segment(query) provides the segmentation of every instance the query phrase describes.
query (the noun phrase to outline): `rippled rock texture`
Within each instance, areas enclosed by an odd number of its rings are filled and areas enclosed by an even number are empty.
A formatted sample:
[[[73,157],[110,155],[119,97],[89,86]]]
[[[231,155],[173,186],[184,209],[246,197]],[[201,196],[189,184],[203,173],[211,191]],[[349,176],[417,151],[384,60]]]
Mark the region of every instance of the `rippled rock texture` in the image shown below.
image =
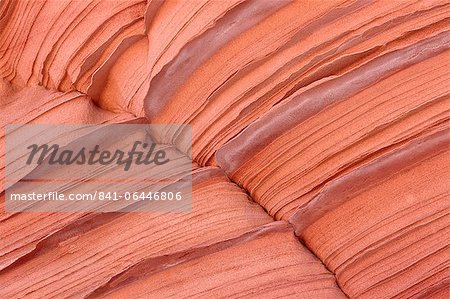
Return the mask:
[[[188,213],[7,213],[2,206],[0,217],[0,298],[276,298],[449,298],[450,193],[450,2],[440,1],[199,0],[188,1],[134,0],[1,0],[0,5],[0,155],[1,200],[4,204],[5,126],[12,123],[87,124],[122,123],[172,123],[193,125],[193,209]],[[174,145],[183,153],[186,140],[178,140]]]

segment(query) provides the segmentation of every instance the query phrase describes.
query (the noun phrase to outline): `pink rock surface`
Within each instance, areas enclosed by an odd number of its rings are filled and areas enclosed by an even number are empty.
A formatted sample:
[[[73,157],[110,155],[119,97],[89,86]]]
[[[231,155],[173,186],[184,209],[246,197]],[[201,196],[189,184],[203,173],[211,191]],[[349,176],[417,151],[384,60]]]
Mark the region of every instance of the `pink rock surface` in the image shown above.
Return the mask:
[[[159,0],[3,0],[0,7],[0,298],[217,298],[345,298],[449,298],[449,268],[450,117],[450,4],[444,0],[373,1],[345,0],[197,0],[193,1]],[[40,213],[5,211],[6,125],[11,124],[190,124],[193,130],[191,154],[188,138],[171,131],[159,141],[178,153],[180,159],[192,159],[193,183],[192,212],[96,213],[92,212]]]

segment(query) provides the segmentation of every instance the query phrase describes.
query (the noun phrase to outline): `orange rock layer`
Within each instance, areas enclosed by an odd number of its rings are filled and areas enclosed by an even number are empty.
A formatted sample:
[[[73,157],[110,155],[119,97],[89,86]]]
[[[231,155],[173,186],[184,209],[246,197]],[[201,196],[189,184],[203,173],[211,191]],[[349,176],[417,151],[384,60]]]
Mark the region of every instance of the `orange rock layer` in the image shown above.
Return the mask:
[[[450,237],[450,4],[446,0],[370,1],[348,0],[319,1],[315,0],[198,0],[194,1],[156,0],[103,0],[83,1],[5,0],[0,2],[0,208],[0,298],[280,298],[449,298]],[[193,125],[192,156],[188,150],[189,140],[170,131],[161,142],[178,151],[180,157],[193,160],[192,212],[83,212],[51,213],[9,212],[5,210],[5,129],[8,124],[40,124],[171,123]]]

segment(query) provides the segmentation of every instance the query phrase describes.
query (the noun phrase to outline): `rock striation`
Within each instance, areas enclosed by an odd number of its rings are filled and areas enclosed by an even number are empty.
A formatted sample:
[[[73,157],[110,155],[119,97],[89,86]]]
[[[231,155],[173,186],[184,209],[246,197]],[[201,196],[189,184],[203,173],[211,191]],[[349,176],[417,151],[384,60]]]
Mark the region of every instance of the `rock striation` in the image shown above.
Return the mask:
[[[0,298],[276,298],[449,298],[450,122],[450,2],[443,0],[420,1],[306,0],[198,0],[194,1],[128,0],[55,1],[47,0],[2,0],[0,8]],[[10,124],[120,124],[191,124],[191,138],[175,130],[166,130],[156,140],[192,165],[192,212],[11,212],[5,210],[6,127]],[[162,190],[168,185],[145,183],[135,188],[156,187]]]

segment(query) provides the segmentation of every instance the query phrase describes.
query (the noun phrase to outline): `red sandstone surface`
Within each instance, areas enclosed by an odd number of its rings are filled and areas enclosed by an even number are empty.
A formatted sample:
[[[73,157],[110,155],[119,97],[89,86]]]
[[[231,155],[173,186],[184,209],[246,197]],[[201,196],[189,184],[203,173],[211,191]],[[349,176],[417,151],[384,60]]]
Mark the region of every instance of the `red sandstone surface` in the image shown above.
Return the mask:
[[[209,0],[178,1],[144,0],[0,0],[0,129],[0,298],[449,298],[450,294],[450,130],[450,2],[443,0],[429,1]],[[5,211],[5,128],[7,124],[113,124],[117,123],[171,123],[192,125],[193,190],[191,212],[83,213],[46,213]],[[172,147],[185,155],[187,140],[175,138]]]

